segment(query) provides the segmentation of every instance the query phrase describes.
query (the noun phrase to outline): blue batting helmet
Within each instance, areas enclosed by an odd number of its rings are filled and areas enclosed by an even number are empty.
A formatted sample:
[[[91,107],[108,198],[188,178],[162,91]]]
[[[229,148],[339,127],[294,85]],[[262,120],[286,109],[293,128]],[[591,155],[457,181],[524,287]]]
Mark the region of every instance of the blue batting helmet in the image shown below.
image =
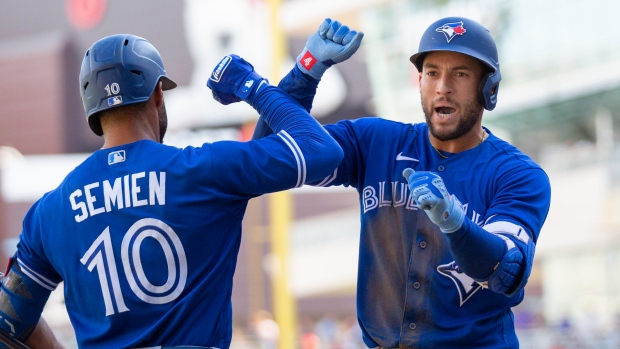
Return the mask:
[[[411,56],[410,60],[421,73],[425,54],[435,51],[449,51],[461,53],[477,59],[482,62],[489,68],[489,73],[481,80],[480,95],[482,104],[486,110],[492,110],[496,107],[499,84],[501,77],[497,49],[495,43],[488,30],[480,24],[472,20],[461,17],[447,17],[439,20],[430,25],[423,34],[420,42],[418,52]]]
[[[86,52],[82,62],[80,74],[80,91],[88,122],[94,133],[100,136],[103,134],[97,113],[107,109],[147,101],[161,79],[163,91],[177,87],[176,83],[167,77],[161,56],[154,46],[145,39],[134,35],[120,34],[106,37],[95,42]]]

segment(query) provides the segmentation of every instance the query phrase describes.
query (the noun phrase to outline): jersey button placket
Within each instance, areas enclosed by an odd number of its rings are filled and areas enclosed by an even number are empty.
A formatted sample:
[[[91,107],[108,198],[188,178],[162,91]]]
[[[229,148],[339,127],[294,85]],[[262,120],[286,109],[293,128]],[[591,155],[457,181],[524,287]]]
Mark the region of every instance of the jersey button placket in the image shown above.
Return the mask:
[[[445,170],[445,166],[443,165],[439,165],[437,168],[437,169],[439,172],[443,172]]]

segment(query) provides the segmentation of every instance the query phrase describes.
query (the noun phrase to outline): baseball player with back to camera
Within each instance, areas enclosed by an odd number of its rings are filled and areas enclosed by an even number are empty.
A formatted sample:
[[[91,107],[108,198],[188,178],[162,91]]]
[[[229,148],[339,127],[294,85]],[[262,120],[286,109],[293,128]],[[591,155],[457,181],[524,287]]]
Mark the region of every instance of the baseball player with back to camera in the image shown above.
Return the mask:
[[[422,106],[426,123],[408,124],[370,117],[342,121],[325,127],[341,146],[345,155],[337,170],[323,180],[312,183],[318,186],[344,185],[356,188],[359,194],[361,225],[357,293],[357,311],[364,341],[369,348],[519,348],[511,309],[523,300],[525,286],[531,271],[536,243],[550,206],[550,182],[542,168],[515,147],[500,139],[482,124],[483,109],[492,110],[496,105],[501,76],[496,45],[488,30],[475,21],[460,17],[438,19],[422,34],[418,51],[409,58],[418,70]],[[337,21],[326,19],[308,40],[293,69],[279,84],[309,110],[322,74],[330,65],[344,61],[342,47],[351,40],[361,40],[360,34]],[[259,119],[254,137],[259,138],[271,132]]]
[[[230,348],[232,327],[231,290],[241,236],[242,219],[249,200],[263,194],[292,188],[324,178],[341,162],[343,154],[338,144],[293,98],[258,75],[249,63],[236,55],[225,56],[214,70],[207,84],[216,100],[225,104],[244,100],[258,111],[274,131],[274,135],[249,142],[221,141],[182,149],[162,144],[167,122],[163,92],[177,86],[166,74],[160,54],[149,41],[134,35],[113,35],[95,42],[84,54],[80,75],[81,94],[90,128],[104,139],[104,145],[73,170],[55,190],[47,193],[31,207],[24,220],[17,251],[3,280],[0,295],[0,328],[24,342],[34,327],[51,292],[63,280],[66,306],[80,348]]]

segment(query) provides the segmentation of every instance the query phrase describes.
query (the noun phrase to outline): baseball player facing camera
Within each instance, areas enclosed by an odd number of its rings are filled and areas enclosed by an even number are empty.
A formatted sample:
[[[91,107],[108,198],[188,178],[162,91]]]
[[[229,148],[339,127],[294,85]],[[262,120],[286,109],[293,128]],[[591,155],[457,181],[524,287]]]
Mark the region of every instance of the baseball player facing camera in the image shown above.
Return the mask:
[[[344,150],[344,158],[333,174],[311,184],[319,186],[341,185],[354,187],[359,193],[361,224],[357,295],[357,311],[364,341],[369,348],[519,348],[511,309],[523,300],[525,287],[532,267],[536,242],[549,210],[550,200],[550,184],[546,173],[526,155],[482,126],[482,111],[495,109],[501,77],[496,45],[489,31],[477,22],[463,17],[449,17],[434,21],[422,35],[418,50],[409,58],[418,70],[422,106],[426,123],[407,124],[371,117],[342,121],[325,127]],[[321,77],[326,68],[350,57],[360,44],[363,35],[336,21],[326,19],[315,34],[311,35],[295,66],[278,84],[309,111]],[[260,119],[253,138],[259,138],[272,132]]]
[[[112,35],[96,42],[85,52],[80,73],[80,90],[88,122],[94,133],[103,136],[104,145],[73,170],[56,189],[47,193],[31,207],[24,220],[17,252],[11,260],[0,291],[0,331],[33,347],[48,348],[58,344],[48,327],[37,325],[44,306],[51,292],[63,281],[67,309],[80,348],[229,348],[232,332],[231,289],[241,237],[242,220],[249,200],[260,195],[301,186],[328,176],[342,160],[343,153],[339,145],[293,98],[258,75],[249,63],[236,55],[225,56],[215,68],[208,82],[214,98],[224,104],[245,101],[260,113],[275,135],[248,142],[222,141],[182,149],[162,144],[167,124],[163,92],[177,86],[167,75],[160,55],[151,42],[134,35]]]

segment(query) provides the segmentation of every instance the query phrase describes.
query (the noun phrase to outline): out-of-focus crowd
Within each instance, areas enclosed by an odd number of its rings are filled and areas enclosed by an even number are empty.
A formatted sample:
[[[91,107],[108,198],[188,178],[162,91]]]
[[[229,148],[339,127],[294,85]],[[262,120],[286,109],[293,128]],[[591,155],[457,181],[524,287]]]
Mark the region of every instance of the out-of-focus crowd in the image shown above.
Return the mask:
[[[602,329],[596,325],[594,318],[588,327],[587,324],[572,324],[568,319],[555,324],[547,323],[540,314],[516,311],[515,320],[521,349],[620,349],[620,314],[614,328]],[[361,331],[355,316],[343,317],[337,317],[330,314],[317,319],[307,318],[300,318],[298,344],[297,349],[366,349],[361,337]],[[261,311],[256,313],[246,325],[238,325],[234,327],[231,349],[278,349],[279,328],[269,312]]]
[[[326,315],[318,319],[314,319],[307,317],[300,319],[299,326],[298,349],[353,349],[366,348],[362,340],[361,331],[356,318],[352,316],[341,318],[330,315]],[[253,315],[247,326],[235,326],[233,330],[233,340],[231,344],[231,349],[278,349],[279,328],[268,311],[259,311]]]

